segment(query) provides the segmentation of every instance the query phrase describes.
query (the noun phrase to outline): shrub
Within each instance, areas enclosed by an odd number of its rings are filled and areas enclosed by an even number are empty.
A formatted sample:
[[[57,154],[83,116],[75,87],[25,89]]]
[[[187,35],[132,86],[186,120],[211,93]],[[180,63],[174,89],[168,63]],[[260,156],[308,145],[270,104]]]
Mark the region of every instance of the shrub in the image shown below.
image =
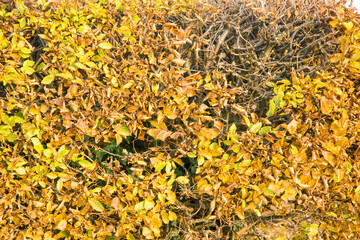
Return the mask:
[[[342,3],[294,3],[290,1],[234,1],[150,0],[146,1],[98,0],[56,2],[40,0],[32,4],[19,1],[3,4],[0,13],[0,78],[3,84],[0,90],[1,177],[0,182],[0,236],[12,239],[141,239],[246,238],[250,236],[300,238],[357,238],[359,230],[359,126],[359,17]],[[285,222],[295,218],[297,222],[285,230],[271,234],[268,229],[274,219]]]

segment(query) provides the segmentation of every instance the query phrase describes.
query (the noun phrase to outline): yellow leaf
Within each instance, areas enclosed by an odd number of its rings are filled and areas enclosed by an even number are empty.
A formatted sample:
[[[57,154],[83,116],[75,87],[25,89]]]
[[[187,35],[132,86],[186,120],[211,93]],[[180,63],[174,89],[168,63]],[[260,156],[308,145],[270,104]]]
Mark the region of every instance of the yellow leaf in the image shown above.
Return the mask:
[[[253,210],[258,217],[261,217],[261,212],[257,209],[253,209]]]
[[[321,104],[321,110],[323,114],[327,114],[327,115],[331,113],[333,108],[333,105],[331,101],[324,96],[322,96],[320,100]]]
[[[167,137],[168,137],[173,133],[170,131],[158,129],[149,129],[147,132],[149,135],[158,140],[165,141]]]
[[[179,59],[172,59],[172,63],[173,62],[178,65],[182,66],[187,62],[185,60]]]
[[[201,157],[199,157],[197,161],[199,166],[203,165],[205,161],[205,159],[202,155]]]
[[[56,179],[58,177],[57,174],[56,174],[52,172],[53,173],[50,173],[46,174],[47,177],[51,179]]]
[[[146,210],[150,210],[155,206],[155,202],[152,200],[146,199],[144,202],[144,207]]]
[[[143,210],[145,206],[144,205],[145,203],[146,202],[142,201],[138,203],[134,206],[134,210],[136,211],[140,211]]]
[[[243,119],[242,123],[246,124],[249,128],[251,125],[251,123],[248,117],[244,116],[243,115]]]
[[[335,156],[331,153],[327,151],[322,151],[322,153],[324,157],[325,160],[333,167],[335,166],[336,162]]]
[[[170,223],[169,222],[169,214],[164,210],[162,210],[161,213],[162,221],[166,224]]]
[[[57,182],[56,187],[58,191],[62,191],[61,190],[63,186],[63,182],[60,178]]]
[[[89,198],[88,201],[93,209],[94,209],[99,212],[103,212],[104,210],[104,208],[102,204],[97,200],[93,198]]]
[[[20,51],[25,54],[31,54],[31,50],[29,48],[23,47],[23,49],[22,47]]]
[[[245,218],[244,212],[241,210],[242,211],[237,210],[236,212],[235,210],[236,215],[242,220],[246,219]]]
[[[329,22],[329,23],[331,27],[335,28],[338,23],[339,23],[338,19],[335,19]]]
[[[172,221],[176,221],[177,220],[177,216],[174,212],[170,211],[169,212],[169,220]]]
[[[154,214],[151,218],[151,227],[155,235],[155,236],[159,236],[160,232],[160,227],[161,227],[163,223],[162,224],[161,218],[159,213]]]
[[[101,43],[98,45],[98,46],[103,49],[111,49],[112,48],[112,44],[105,42]]]
[[[63,219],[63,220],[60,221],[56,227],[56,229],[63,231],[65,231],[67,225],[67,221]]]
[[[273,197],[274,195],[273,191],[268,188],[265,187],[261,189],[264,195],[269,197]]]
[[[279,184],[271,183],[270,183],[268,188],[275,194],[279,194],[283,191],[280,185]]]
[[[54,80],[56,78],[52,75],[48,75],[44,77],[41,83],[45,85],[51,84]]]
[[[168,199],[170,204],[175,204],[176,202],[176,195],[173,191],[169,190],[165,193],[167,193],[167,199]]]
[[[75,66],[79,68],[80,69],[87,70],[87,67],[83,64],[78,62],[74,64],[76,65]]]
[[[83,167],[86,168],[90,168],[92,164],[90,164],[92,163],[84,159],[82,159],[77,162]]]
[[[176,178],[176,181],[180,183],[181,184],[185,184],[189,183],[189,179],[187,177],[183,176],[178,176],[180,177]]]
[[[148,227],[144,227],[142,231],[142,233],[146,238],[147,239],[153,239],[154,237],[153,232]]]
[[[196,158],[196,154],[192,153],[194,152],[189,152],[188,151],[187,156],[191,158]]]
[[[309,230],[307,234],[309,234],[307,235],[313,237],[316,236],[318,233],[318,225],[316,224],[311,224],[308,226],[308,230]]]
[[[259,131],[262,126],[262,122],[259,122],[255,124],[250,128],[250,132],[255,134],[256,133]]]
[[[351,30],[353,28],[354,24],[352,21],[348,21],[350,22],[345,22],[343,23],[344,27],[348,30]]]
[[[294,201],[297,194],[297,191],[291,187],[287,187],[285,190],[285,192],[281,197],[283,200],[287,202],[288,201]]]
[[[288,130],[290,134],[292,134],[296,133],[297,127],[297,122],[296,120],[292,120],[287,126],[287,130]]]
[[[134,83],[133,82],[129,82],[125,84],[123,88],[126,89],[131,87]]]
[[[20,168],[16,168],[15,170],[19,175],[23,175],[26,174],[26,169],[22,167],[18,167]]]
[[[234,123],[230,126],[229,131],[229,133],[235,133],[235,132],[237,128],[235,124]]]
[[[131,136],[131,133],[128,127],[123,124],[121,124],[117,126],[115,130],[117,133],[123,136]]]

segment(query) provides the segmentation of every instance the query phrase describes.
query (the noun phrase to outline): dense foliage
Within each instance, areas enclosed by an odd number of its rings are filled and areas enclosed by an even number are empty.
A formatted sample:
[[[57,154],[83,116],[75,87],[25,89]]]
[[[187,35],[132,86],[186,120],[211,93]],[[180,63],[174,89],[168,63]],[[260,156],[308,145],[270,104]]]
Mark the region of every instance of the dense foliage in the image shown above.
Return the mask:
[[[311,5],[313,1],[270,1],[264,5],[263,1],[137,0],[38,1],[31,4],[17,0],[1,5],[0,16],[0,174],[0,237],[12,239],[242,239],[255,237],[307,239],[357,239],[360,231],[360,79],[360,18],[341,3]],[[281,230],[274,228],[274,222],[281,226]]]

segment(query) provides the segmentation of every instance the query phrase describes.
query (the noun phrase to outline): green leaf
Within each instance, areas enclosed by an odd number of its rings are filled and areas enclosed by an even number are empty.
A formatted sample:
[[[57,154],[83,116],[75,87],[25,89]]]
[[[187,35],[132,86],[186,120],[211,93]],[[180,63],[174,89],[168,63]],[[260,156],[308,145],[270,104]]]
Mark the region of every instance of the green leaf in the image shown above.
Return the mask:
[[[250,132],[255,134],[256,133],[259,131],[262,126],[262,122],[259,122],[255,124],[250,128]]]
[[[89,198],[88,201],[93,209],[94,209],[99,212],[103,212],[104,210],[104,208],[102,204],[97,200],[93,198]]]
[[[98,45],[98,46],[103,49],[111,49],[112,48],[112,44],[105,42],[101,43]]]
[[[271,126],[264,126],[266,127],[262,127],[259,131],[258,133],[262,135],[263,135],[270,132],[271,130]]]
[[[46,64],[43,62],[41,63],[36,67],[36,71],[40,71]]]
[[[282,97],[278,96],[276,96],[273,100],[275,104],[276,108],[280,108],[281,106],[282,101]]]
[[[273,191],[268,188],[265,187],[261,189],[264,195],[269,197],[273,197],[274,195]]]
[[[54,80],[56,78],[52,75],[48,75],[44,77],[41,83],[45,85],[51,84]]]

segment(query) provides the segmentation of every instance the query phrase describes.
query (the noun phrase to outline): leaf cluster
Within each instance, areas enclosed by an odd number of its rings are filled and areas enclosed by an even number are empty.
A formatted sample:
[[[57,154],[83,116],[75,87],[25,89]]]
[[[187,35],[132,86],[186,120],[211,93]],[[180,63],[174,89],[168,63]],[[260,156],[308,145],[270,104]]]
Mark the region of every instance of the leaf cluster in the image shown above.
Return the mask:
[[[355,238],[359,236],[360,189],[359,183],[360,129],[360,88],[359,17],[339,3],[316,4],[312,1],[271,1],[265,5],[260,1],[134,0],[40,1],[31,4],[17,0],[1,6],[0,15],[0,138],[0,236],[12,239],[187,239],[204,238],[223,239],[265,236],[261,227],[273,218],[300,219],[293,237]]]

